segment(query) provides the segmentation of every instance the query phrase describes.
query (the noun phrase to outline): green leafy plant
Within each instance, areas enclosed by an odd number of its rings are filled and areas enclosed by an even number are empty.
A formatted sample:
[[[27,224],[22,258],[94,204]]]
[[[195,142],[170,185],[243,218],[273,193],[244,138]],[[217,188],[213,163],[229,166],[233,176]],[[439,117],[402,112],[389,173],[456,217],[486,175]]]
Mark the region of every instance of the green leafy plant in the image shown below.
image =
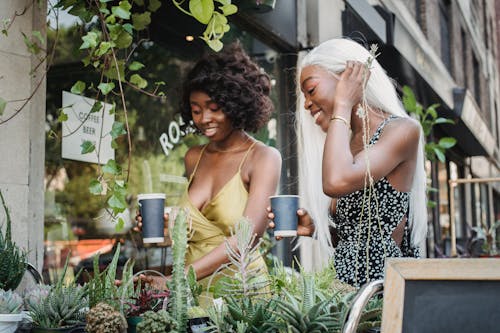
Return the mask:
[[[15,242],[12,241],[11,228],[11,219],[10,214],[2,193],[0,189],[0,196],[6,217],[6,226],[5,235],[0,229],[0,289],[7,290],[14,290],[20,283],[27,267],[26,260],[26,253],[17,246]]]
[[[64,285],[68,264],[69,256],[64,267],[63,272],[56,284],[49,291],[45,296],[41,296],[38,303],[33,302],[29,302],[28,311],[35,327],[46,328],[58,328],[75,326],[83,323],[85,319],[85,313],[88,306],[87,290],[86,286],[78,286],[73,282],[68,285]]]
[[[456,139],[452,137],[443,137],[437,142],[430,140],[430,136],[435,125],[442,124],[454,124],[453,120],[438,116],[437,108],[439,107],[439,104],[433,104],[426,108],[425,108],[419,103],[417,101],[413,91],[409,86],[404,86],[402,99],[405,110],[410,114],[414,115],[421,124],[426,141],[424,148],[425,150],[425,156],[427,160],[432,161],[438,160],[444,163],[446,160],[445,151],[456,145]],[[436,207],[436,202],[428,199],[428,207]],[[437,192],[435,188],[428,186],[427,189],[428,192]]]
[[[122,310],[123,304],[131,299],[135,296],[134,285],[128,282],[133,280],[133,261],[129,260],[125,263],[122,274],[122,281],[120,285],[116,285],[116,278],[118,262],[121,247],[118,243],[113,258],[109,265],[101,272],[99,268],[99,255],[95,255],[93,263],[93,275],[89,276],[89,280],[86,285],[88,290],[89,302],[90,307],[93,307],[102,302],[107,303],[117,310]]]
[[[440,124],[454,124],[453,120],[442,117],[438,117],[437,109],[440,104],[433,104],[426,108],[424,108],[421,104],[417,102],[414,94],[410,87],[404,85],[403,90],[403,104],[407,112],[416,116],[422,127],[425,137],[428,139],[434,126]],[[456,143],[456,139],[451,137],[442,137],[437,143],[432,141],[427,140],[425,147],[426,159],[433,161],[437,159],[442,162],[446,161],[445,152],[446,150],[453,147]]]
[[[483,221],[481,221],[481,226],[477,226],[472,228],[476,235],[473,240],[474,243],[478,241],[482,243],[481,248],[484,254],[489,255],[497,255],[497,250],[495,242],[495,234],[497,230],[500,226],[500,220],[496,220],[489,228],[485,225]]]
[[[7,291],[0,289],[0,314],[16,314],[21,313],[23,302],[23,298],[11,290]]]

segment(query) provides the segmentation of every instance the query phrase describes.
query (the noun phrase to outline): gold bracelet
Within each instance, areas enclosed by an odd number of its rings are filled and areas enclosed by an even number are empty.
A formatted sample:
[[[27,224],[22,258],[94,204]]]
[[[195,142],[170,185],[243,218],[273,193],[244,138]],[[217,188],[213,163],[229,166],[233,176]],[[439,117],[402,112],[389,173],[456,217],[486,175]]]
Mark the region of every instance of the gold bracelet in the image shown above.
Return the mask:
[[[331,117],[330,121],[340,121],[344,123],[347,127],[349,130],[350,128],[350,124],[347,120],[346,118],[336,115],[336,116]]]

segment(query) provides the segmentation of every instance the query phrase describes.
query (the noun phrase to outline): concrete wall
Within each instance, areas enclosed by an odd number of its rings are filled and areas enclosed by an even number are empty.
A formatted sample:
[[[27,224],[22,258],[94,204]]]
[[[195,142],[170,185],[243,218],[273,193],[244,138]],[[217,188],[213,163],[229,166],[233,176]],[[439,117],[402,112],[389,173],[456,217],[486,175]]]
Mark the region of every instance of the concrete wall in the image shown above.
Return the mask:
[[[13,223],[13,237],[16,242],[27,249],[29,253],[29,261],[41,269],[43,262],[43,227],[44,195],[43,180],[44,176],[45,142],[45,64],[40,65],[38,71],[30,75],[30,71],[41,62],[39,58],[43,59],[43,54],[35,56],[29,53],[23,41],[22,31],[29,37],[35,31],[40,31],[45,37],[46,1],[18,0],[2,0],[0,4],[0,22],[10,18],[12,23],[7,35],[0,35],[0,96],[9,102],[4,113],[0,118],[0,187],[8,205]],[[4,211],[0,208],[0,225],[6,222]],[[25,100],[33,94],[32,99]],[[24,103],[27,104],[18,112]]]

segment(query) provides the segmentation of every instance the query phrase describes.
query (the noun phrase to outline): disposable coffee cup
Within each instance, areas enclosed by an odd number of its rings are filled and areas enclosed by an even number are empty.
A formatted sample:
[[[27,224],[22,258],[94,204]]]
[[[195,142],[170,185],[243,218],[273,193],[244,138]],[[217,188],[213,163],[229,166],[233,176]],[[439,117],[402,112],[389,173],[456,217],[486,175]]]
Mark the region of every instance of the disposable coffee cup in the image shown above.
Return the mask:
[[[164,218],[163,220],[166,195],[162,193],[147,193],[138,195],[138,203],[140,212],[142,219],[142,234],[144,243],[160,243],[164,242]]]
[[[297,211],[299,207],[299,195],[278,195],[276,196],[271,196],[270,199],[272,211],[274,214],[274,222],[275,226],[274,231],[274,236],[289,237],[293,237],[297,235],[297,228],[298,220]]]

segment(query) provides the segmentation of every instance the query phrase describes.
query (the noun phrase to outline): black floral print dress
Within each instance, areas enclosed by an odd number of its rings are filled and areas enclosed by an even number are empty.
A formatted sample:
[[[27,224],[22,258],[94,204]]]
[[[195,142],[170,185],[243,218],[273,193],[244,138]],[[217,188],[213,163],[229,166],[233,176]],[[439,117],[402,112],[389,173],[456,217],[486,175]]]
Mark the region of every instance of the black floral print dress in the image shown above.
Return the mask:
[[[410,248],[410,231],[406,224],[403,240],[400,248],[391,236],[395,228],[408,214],[410,192],[398,192],[385,177],[374,183],[372,191],[368,187],[337,199],[336,215],[330,217],[337,232],[339,241],[335,250],[334,263],[337,275],[340,280],[354,286],[359,287],[369,281],[384,278],[384,262],[386,257],[419,257],[418,248]],[[396,116],[390,116],[381,123],[370,140],[369,145],[376,144],[386,124],[396,118]]]

